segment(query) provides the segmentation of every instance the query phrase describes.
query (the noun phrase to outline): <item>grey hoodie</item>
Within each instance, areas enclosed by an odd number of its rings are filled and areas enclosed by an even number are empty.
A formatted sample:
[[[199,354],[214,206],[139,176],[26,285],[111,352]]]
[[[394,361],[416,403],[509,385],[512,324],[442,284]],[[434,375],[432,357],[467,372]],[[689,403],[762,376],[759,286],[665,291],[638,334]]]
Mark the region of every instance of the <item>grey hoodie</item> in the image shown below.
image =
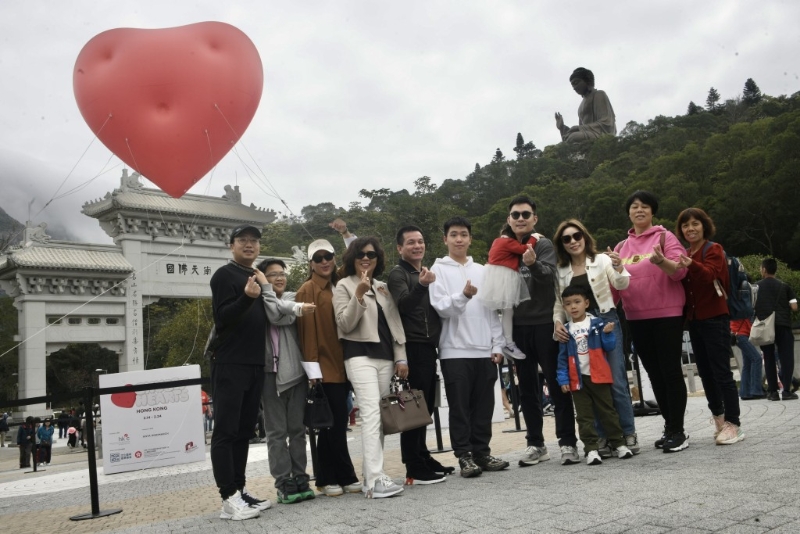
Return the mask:
[[[263,284],[262,289],[262,297],[266,311],[269,324],[278,327],[279,337],[279,357],[276,381],[278,394],[307,379],[301,363],[302,359],[295,322],[297,316],[302,314],[302,303],[295,303],[295,292],[284,292],[279,300],[271,284]],[[267,332],[267,346],[265,366],[265,372],[273,372],[273,355],[274,351],[271,338],[271,329],[268,325]]]

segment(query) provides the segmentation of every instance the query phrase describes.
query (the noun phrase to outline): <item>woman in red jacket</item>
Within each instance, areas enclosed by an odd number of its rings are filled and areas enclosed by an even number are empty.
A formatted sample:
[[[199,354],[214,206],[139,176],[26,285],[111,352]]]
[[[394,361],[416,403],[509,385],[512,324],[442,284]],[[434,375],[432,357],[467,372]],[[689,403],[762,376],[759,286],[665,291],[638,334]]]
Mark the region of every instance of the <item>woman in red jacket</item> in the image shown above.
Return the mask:
[[[729,285],[729,276],[725,254],[721,245],[708,241],[716,233],[713,221],[701,208],[688,208],[681,212],[676,223],[676,234],[688,243],[687,252],[680,256],[679,265],[688,271],[682,281],[686,297],[685,313],[698,372],[701,378],[715,427],[715,440],[718,445],[732,444],[743,440],[745,436],[740,424],[740,411],[738,393],[730,366],[732,354],[730,343],[730,323],[726,292]]]

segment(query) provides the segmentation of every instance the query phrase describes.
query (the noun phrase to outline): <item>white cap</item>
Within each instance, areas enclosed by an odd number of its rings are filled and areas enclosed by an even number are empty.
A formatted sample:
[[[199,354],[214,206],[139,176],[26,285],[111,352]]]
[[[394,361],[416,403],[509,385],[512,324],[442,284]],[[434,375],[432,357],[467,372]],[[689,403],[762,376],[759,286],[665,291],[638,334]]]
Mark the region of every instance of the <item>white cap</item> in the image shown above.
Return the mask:
[[[314,256],[316,252],[321,251],[326,251],[331,253],[335,253],[335,249],[330,243],[330,242],[324,239],[319,239],[314,241],[309,245],[308,250],[308,256],[309,260]]]

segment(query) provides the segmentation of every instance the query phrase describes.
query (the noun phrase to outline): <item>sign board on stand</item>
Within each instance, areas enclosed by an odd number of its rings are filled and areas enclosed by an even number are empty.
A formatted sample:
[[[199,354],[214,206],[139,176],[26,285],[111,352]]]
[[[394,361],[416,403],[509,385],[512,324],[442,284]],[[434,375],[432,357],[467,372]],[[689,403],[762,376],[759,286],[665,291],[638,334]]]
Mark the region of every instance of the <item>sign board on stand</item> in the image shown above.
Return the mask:
[[[104,474],[109,474],[192,462],[205,461],[204,433],[200,385],[104,395],[100,397],[102,419],[103,469]],[[187,366],[99,375],[100,388],[200,378],[200,366]]]

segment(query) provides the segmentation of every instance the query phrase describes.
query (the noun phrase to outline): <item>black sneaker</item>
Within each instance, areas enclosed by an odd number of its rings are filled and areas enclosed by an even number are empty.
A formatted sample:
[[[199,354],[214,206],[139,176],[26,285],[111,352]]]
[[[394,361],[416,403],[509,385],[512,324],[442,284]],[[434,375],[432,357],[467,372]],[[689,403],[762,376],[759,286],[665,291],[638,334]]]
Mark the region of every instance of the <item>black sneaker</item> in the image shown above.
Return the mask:
[[[436,473],[432,471],[416,471],[407,473],[405,483],[405,485],[425,485],[434,484],[442,482],[445,482],[446,479],[444,475]]]
[[[447,475],[455,473],[455,467],[448,466],[444,466],[439,462],[432,457],[427,457],[424,461],[427,468],[431,471],[438,474]]]
[[[503,460],[489,455],[476,456],[474,458],[474,462],[484,471],[500,471],[509,467],[509,462]]]
[[[777,391],[770,391],[767,396],[767,400],[772,401],[780,401],[780,397]]]
[[[481,475],[482,471],[481,467],[478,466],[470,453],[464,453],[459,459],[459,465],[462,477],[467,478],[476,477]]]
[[[689,444],[688,440],[689,438],[688,434],[681,432],[670,434],[663,445],[663,453],[669,453],[678,452],[688,448]]]
[[[796,400],[799,398],[797,393],[784,391],[782,395],[782,400],[786,401],[787,400]]]
[[[311,500],[315,498],[315,492],[310,488],[308,475],[299,475],[295,478],[295,482],[297,489],[297,493],[300,494],[302,500]]]
[[[664,444],[668,437],[668,433],[665,425],[661,438],[655,441],[654,446],[658,449],[663,449]]]

